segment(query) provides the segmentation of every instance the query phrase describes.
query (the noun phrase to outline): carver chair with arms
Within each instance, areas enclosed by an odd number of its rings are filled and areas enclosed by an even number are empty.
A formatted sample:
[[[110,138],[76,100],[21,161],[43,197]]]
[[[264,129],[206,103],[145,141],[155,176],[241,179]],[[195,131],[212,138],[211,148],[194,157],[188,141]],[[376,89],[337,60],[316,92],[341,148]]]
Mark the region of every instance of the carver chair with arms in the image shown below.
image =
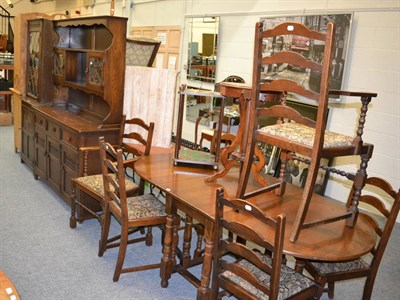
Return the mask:
[[[75,229],[77,221],[81,222],[90,217],[95,217],[99,222],[102,227],[103,225],[104,197],[104,189],[103,176],[101,173],[89,174],[88,170],[84,169],[81,176],[76,178],[71,178],[72,186],[71,208],[70,227]],[[127,157],[129,152],[133,156],[124,161],[125,168],[134,169],[134,164],[141,155],[147,155],[150,153],[154,128],[154,123],[145,124],[140,118],[135,118],[126,121],[126,116],[123,116],[120,127],[120,131],[117,145],[114,147],[122,148]],[[81,161],[81,166],[87,166],[88,159],[99,159],[100,149],[98,145],[91,147],[81,147],[79,157]],[[134,196],[139,194],[143,194],[144,188],[144,182],[140,181],[139,185],[127,178],[125,184],[127,196]],[[92,199],[97,200],[100,210],[88,206]],[[77,206],[81,208],[82,212],[87,214],[87,216],[77,216]],[[136,130],[136,132],[125,132],[128,130]],[[128,128],[127,125],[138,126]],[[136,144],[132,143],[137,140]]]
[[[129,240],[128,235],[137,231],[144,227],[151,228],[158,225],[164,233],[164,226],[166,219],[165,205],[153,195],[149,194],[127,197],[125,182],[125,175],[123,153],[121,149],[115,150],[111,144],[104,142],[104,138],[100,138],[100,152],[102,172],[104,184],[105,201],[104,210],[104,223],[100,243],[99,256],[102,256],[107,248],[119,247],[119,252],[113,280],[118,281],[121,273],[126,273],[157,268],[161,265],[159,263],[123,268],[128,243],[129,244],[145,241],[147,246],[152,245],[152,235],[150,230],[145,237],[140,237]],[[121,224],[121,233],[119,242],[115,242],[114,238],[108,239],[111,217],[112,215]],[[137,253],[138,256],[143,253]]]
[[[216,206],[215,240],[216,244],[214,248],[213,264],[212,292],[215,299],[227,295],[232,295],[239,299],[307,299],[314,296],[317,290],[316,284],[309,278],[282,264],[283,254],[283,246],[286,217],[281,214],[274,219],[263,214],[256,206],[242,199],[228,199],[224,197],[224,190],[220,187],[216,193],[217,197]],[[266,242],[262,235],[267,233],[275,235],[273,244]],[[245,216],[253,221],[252,225],[247,225],[239,220],[243,220]],[[258,246],[265,249],[268,255],[263,254],[254,248]],[[227,237],[223,236],[225,229],[229,233]]]
[[[373,226],[377,235],[377,241],[376,245],[366,257],[356,259],[352,261],[334,262],[306,261],[305,268],[314,278],[316,282],[320,285],[320,289],[316,299],[319,299],[324,291],[327,291],[330,299],[334,298],[334,283],[338,281],[356,278],[366,277],[362,299],[366,300],[370,299],[378,269],[397,217],[400,209],[400,190],[396,192],[388,182],[380,178],[374,177],[369,177],[365,188],[371,188],[372,193],[363,193],[359,201],[368,207],[373,208],[375,212],[379,212],[379,215],[368,214],[364,212],[360,212],[360,218],[366,218]],[[353,186],[348,203],[349,206],[353,195],[355,191]],[[391,208],[387,209],[385,203],[391,202]],[[328,284],[328,288],[324,290],[325,284]]]
[[[283,195],[285,191],[284,175],[286,162],[290,159],[301,160],[309,164],[309,169],[299,208],[290,237],[291,242],[295,242],[298,238],[301,230],[313,226],[345,219],[348,226],[354,226],[358,213],[358,197],[367,177],[366,170],[374,146],[363,142],[362,137],[367,109],[367,105],[376,94],[372,93],[337,91],[330,90],[330,84],[332,57],[334,41],[334,24],[330,22],[326,25],[326,32],[320,32],[312,30],[302,24],[293,22],[285,22],[271,29],[264,30],[262,22],[256,24],[253,72],[253,80],[251,96],[252,102],[248,117],[249,127],[245,153],[239,183],[238,197],[247,198],[253,195],[273,190],[277,195]],[[306,220],[307,211],[310,204],[320,165],[321,158],[329,158],[354,155],[361,157],[360,167],[355,174],[343,172],[333,168],[328,170],[354,181],[356,191],[353,200],[346,213],[321,220]],[[328,110],[328,101],[330,95],[356,96],[361,98],[361,108],[356,137],[328,131],[326,129]],[[289,37],[296,36],[302,36],[312,45],[317,44],[325,46],[321,63],[289,49],[273,53],[269,56],[263,56],[263,39],[272,39],[281,36]],[[260,142],[281,148],[281,167],[279,179],[276,183],[270,184],[266,183],[260,172],[265,163],[265,158],[255,145]],[[286,105],[286,98],[290,94],[313,102],[317,107],[317,115],[315,121],[302,116],[298,111]],[[296,67],[320,74],[320,87],[311,89],[310,84],[296,81],[296,76],[286,79],[284,71],[288,72],[289,67]],[[246,187],[251,171],[263,188],[246,194]],[[276,65],[278,71],[265,79],[261,78],[261,67],[268,69],[269,65]],[[259,120],[265,118],[277,118],[277,123],[259,128]],[[274,105],[267,106],[260,105],[261,95],[266,95],[266,101],[272,101]]]

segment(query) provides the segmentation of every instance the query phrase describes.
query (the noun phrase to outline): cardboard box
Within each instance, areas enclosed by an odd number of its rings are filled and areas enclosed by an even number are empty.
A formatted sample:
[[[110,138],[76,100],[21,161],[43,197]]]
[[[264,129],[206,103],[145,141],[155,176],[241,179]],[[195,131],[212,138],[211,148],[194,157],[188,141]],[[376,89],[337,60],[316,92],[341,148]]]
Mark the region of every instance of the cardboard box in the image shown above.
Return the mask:
[[[12,113],[10,112],[4,111],[0,111],[0,126],[8,126],[12,125]]]

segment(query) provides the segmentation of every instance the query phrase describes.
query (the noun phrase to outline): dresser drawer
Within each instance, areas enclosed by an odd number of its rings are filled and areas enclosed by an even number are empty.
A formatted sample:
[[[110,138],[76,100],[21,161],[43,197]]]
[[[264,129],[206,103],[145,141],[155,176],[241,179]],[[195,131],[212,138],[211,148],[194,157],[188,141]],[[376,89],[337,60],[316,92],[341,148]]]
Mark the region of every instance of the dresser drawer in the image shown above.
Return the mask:
[[[76,148],[78,147],[78,136],[75,134],[69,131],[64,129],[63,131],[62,140],[64,143],[68,144],[73,147]]]
[[[60,139],[61,133],[60,126],[59,126],[52,122],[49,122],[48,125],[48,134],[58,139]]]
[[[22,110],[23,118],[23,123],[22,128],[29,131],[29,132],[33,132],[34,124],[34,115],[32,111],[29,111],[25,109]]]
[[[46,128],[46,119],[42,116],[38,114],[36,114],[35,117],[35,125],[40,127],[44,129]]]

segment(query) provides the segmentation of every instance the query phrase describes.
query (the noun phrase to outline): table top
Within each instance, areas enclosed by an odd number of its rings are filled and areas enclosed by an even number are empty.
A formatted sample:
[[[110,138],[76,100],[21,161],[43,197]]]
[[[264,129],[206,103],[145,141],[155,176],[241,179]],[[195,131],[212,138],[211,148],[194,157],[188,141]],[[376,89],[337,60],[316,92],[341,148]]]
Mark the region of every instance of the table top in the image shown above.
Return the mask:
[[[6,299],[15,300],[19,300],[20,298],[17,291],[15,287],[11,281],[6,275],[5,273],[0,270],[0,299]]]
[[[284,246],[284,253],[299,258],[332,261],[354,259],[369,252],[376,243],[376,235],[371,226],[361,214],[354,228],[347,227],[344,220],[305,229],[301,231],[299,238],[295,243],[289,241],[290,234],[301,198],[302,190],[296,186],[287,183],[285,195],[277,196],[271,192],[259,195],[246,200],[255,204],[267,214],[274,216],[283,213],[287,216]],[[135,171],[147,181],[172,195],[174,199],[174,205],[179,209],[183,209],[194,218],[205,225],[209,222],[214,222],[216,193],[218,187],[224,187],[226,197],[234,197],[237,189],[238,175],[238,168],[232,169],[228,174],[214,182],[205,182],[205,179],[216,171],[199,168],[173,165],[173,154],[171,150],[171,153],[153,154],[142,158],[135,164]],[[338,201],[317,195],[314,195],[310,205],[306,219],[313,220],[339,214],[346,210],[345,204]],[[253,226],[255,221],[247,217],[243,217],[244,221]],[[264,236],[267,240],[272,237],[271,233],[266,231]],[[249,190],[256,187],[249,184]]]

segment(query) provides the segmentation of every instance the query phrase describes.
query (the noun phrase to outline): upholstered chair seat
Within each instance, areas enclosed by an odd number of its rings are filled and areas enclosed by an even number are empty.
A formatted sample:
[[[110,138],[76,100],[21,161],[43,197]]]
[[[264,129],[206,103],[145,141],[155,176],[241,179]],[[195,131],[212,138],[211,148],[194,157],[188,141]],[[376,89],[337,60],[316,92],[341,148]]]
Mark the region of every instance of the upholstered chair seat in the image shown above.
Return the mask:
[[[282,264],[281,269],[279,287],[279,294],[278,299],[287,299],[303,290],[315,285],[315,283],[310,279],[299,273],[287,266]],[[269,297],[240,277],[229,271],[224,271],[220,276],[224,277],[229,280],[230,280],[239,285],[260,299],[268,299]],[[270,280],[270,276],[265,272],[258,268],[247,260],[243,259],[236,264],[251,272],[255,277],[259,278],[264,285],[269,286]],[[272,262],[271,258],[262,254],[258,254],[262,261],[270,265]]]
[[[307,146],[312,148],[313,144],[315,135],[315,129],[311,127],[298,123],[289,122],[291,123],[276,124],[270,126],[266,126],[258,130],[259,133],[261,133],[274,136],[278,136],[292,142],[299,143]],[[324,136],[324,143],[323,147],[325,148],[342,147],[351,146],[354,140],[354,137],[341,134],[329,131],[325,131]]]
[[[92,175],[76,178],[75,181],[76,181],[82,185],[93,191],[102,197],[104,197],[104,189],[103,178],[102,174],[94,174],[96,175]],[[135,183],[130,180],[126,179],[125,182],[128,196],[132,196],[134,195],[138,192],[139,186]]]
[[[166,216],[165,204],[163,203],[152,194],[147,194],[133,197],[127,197],[128,217],[129,221],[130,220],[143,218],[160,217]]]
[[[319,273],[325,275],[325,276],[331,273],[335,273],[351,271],[358,270],[367,269],[369,268],[369,264],[365,261],[362,259],[358,259],[354,260],[345,262],[337,262],[333,263],[325,262],[310,262],[313,267],[317,269]]]

